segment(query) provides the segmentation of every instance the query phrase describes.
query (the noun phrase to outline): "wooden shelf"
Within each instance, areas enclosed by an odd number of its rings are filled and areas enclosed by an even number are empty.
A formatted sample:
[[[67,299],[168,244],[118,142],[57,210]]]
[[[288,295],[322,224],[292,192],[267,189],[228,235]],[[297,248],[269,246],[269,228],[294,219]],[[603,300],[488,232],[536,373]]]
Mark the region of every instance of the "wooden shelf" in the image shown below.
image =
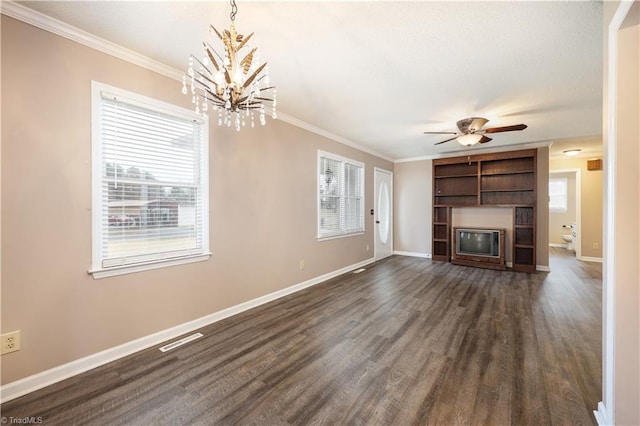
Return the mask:
[[[535,171],[533,170],[514,170],[512,171],[491,172],[483,172],[482,171],[481,176],[490,176],[507,175],[522,174],[531,173],[535,173]]]
[[[446,179],[453,178],[472,177],[477,177],[477,173],[473,173],[469,174],[464,174],[448,176],[434,176],[435,179]]]
[[[470,192],[466,193],[439,193],[434,196],[439,197],[447,197],[466,196],[477,196],[477,193],[475,192],[472,193]]]

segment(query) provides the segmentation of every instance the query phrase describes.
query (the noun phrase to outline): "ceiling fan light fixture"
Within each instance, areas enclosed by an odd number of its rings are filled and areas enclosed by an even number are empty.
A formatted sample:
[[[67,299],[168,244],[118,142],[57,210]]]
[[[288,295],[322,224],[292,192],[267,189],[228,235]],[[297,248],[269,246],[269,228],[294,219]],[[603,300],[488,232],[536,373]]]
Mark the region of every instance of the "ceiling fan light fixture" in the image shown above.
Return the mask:
[[[461,144],[465,146],[470,146],[474,145],[479,142],[482,138],[482,134],[472,133],[468,134],[461,135],[457,137],[457,141]]]
[[[572,149],[568,150],[563,151],[563,154],[566,156],[570,157],[574,157],[580,154],[581,150],[579,149]]]

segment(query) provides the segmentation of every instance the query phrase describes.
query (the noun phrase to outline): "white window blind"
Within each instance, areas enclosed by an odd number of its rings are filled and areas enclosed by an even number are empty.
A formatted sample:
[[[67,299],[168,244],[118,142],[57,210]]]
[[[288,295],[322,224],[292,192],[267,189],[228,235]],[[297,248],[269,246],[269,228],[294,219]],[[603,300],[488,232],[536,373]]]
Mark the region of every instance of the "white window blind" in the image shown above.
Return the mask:
[[[207,169],[206,128],[202,120],[189,111],[113,88],[95,87],[94,92],[94,126],[94,175],[94,225],[94,271],[178,260],[208,254],[207,216],[205,210],[207,195]]]
[[[327,238],[364,232],[364,164],[332,154],[319,151],[318,164],[318,238]]]
[[[567,212],[568,194],[567,178],[549,178],[549,210],[552,212]]]

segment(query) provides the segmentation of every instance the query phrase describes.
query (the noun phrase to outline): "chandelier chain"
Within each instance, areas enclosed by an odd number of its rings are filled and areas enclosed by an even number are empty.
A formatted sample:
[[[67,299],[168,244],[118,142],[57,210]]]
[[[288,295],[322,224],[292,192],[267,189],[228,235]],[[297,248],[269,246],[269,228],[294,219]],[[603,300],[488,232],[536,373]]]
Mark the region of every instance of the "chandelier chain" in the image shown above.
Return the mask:
[[[230,18],[232,22],[233,21],[235,20],[236,13],[237,15],[238,9],[235,0],[230,0],[231,8]]]

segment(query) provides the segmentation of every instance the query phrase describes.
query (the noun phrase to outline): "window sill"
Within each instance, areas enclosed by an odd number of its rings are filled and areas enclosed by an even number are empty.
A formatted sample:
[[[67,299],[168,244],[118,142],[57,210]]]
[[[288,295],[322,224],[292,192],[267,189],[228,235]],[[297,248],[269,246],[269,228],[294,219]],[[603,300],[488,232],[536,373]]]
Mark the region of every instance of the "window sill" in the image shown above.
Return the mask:
[[[211,257],[211,253],[206,253],[186,257],[155,261],[151,262],[132,265],[121,266],[106,268],[92,269],[87,272],[92,275],[94,279],[99,279],[121,275],[135,273],[149,270],[162,268],[197,262],[206,261]]]
[[[325,236],[318,236],[317,239],[319,241],[324,241],[336,239],[341,238],[363,235],[366,231],[360,231],[356,232],[350,233],[331,235]]]

